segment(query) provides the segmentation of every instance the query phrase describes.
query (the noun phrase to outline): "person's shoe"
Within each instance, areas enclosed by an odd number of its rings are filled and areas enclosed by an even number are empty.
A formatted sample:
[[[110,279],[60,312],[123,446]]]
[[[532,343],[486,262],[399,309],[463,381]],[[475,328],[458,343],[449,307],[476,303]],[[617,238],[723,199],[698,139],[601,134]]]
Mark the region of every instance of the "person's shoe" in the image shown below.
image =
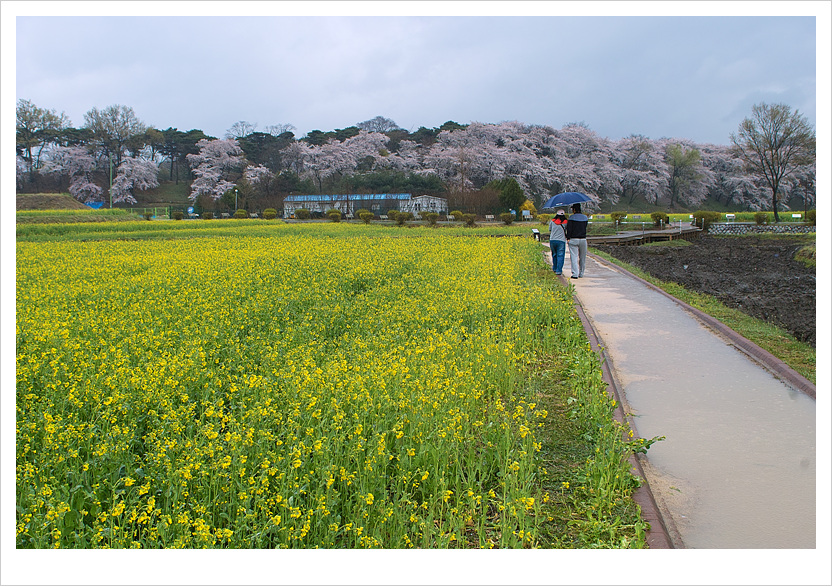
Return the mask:
[[[572,279],[576,279],[580,277],[573,275],[571,277]]]

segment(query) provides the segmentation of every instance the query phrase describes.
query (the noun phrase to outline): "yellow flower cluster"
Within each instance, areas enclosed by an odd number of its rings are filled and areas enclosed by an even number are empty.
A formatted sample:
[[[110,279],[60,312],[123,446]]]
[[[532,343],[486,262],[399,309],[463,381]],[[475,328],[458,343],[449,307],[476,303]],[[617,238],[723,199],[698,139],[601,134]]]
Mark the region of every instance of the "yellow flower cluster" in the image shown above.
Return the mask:
[[[276,232],[272,235],[172,240],[19,243],[17,258],[17,547],[366,547],[527,546],[535,544],[534,495],[529,487],[536,470],[536,430],[546,415],[521,389],[522,371],[572,313],[568,292],[542,289],[526,275],[534,270],[538,248],[523,239],[458,237],[380,238],[351,233],[319,235]]]

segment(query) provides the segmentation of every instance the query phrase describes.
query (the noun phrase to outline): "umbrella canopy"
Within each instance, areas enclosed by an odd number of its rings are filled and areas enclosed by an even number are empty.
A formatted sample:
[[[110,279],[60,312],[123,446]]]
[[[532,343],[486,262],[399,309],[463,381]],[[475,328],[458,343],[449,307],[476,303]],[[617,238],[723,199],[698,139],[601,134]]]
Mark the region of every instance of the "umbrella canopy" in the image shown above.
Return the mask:
[[[554,196],[547,200],[542,207],[543,209],[552,208],[571,205],[571,204],[592,201],[591,198],[584,194],[579,192],[565,192]]]

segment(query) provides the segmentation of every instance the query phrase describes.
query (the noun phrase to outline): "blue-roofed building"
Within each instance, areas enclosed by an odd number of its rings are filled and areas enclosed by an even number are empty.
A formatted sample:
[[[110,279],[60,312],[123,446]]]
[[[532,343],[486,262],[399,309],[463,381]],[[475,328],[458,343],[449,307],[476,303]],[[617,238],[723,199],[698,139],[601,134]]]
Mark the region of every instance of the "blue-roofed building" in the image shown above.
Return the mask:
[[[415,215],[425,212],[447,213],[447,199],[434,196],[422,195],[413,197],[411,193],[384,193],[380,194],[350,194],[328,195],[289,195],[283,201],[284,217],[288,218],[292,217],[297,209],[306,209],[312,212],[325,213],[332,209],[338,210],[350,218],[357,210],[366,209],[378,215],[384,215],[391,210],[411,212]]]

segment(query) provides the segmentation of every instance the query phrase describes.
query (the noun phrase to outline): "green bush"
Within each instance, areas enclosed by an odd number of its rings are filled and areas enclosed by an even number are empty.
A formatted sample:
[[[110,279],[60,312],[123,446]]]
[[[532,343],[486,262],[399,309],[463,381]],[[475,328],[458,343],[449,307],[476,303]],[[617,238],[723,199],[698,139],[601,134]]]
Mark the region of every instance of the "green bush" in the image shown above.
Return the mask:
[[[326,212],[326,215],[329,220],[336,223],[341,221],[342,215],[339,210],[331,209]]]
[[[462,220],[464,221],[466,225],[470,227],[474,227],[476,226],[475,222],[476,218],[475,214],[463,214],[462,216]]]
[[[235,211],[234,216],[235,219],[243,219],[248,218],[248,212],[243,209],[239,209]]]
[[[816,210],[809,210],[806,214],[806,221],[810,224],[808,225],[815,226],[816,224]]]
[[[371,222],[375,217],[375,215],[371,212],[364,210],[366,211],[361,211],[357,214],[359,218],[360,219],[366,224],[370,224]]]
[[[209,211],[206,211],[202,213],[202,218],[206,220],[210,220],[213,219],[213,212]]]
[[[389,220],[395,221],[399,212],[396,210],[392,209],[386,212],[386,214]]]
[[[555,214],[538,214],[537,218],[541,225],[548,225],[549,221],[553,218],[554,218]]]
[[[277,213],[276,209],[272,208],[268,208],[263,211],[263,218],[269,220],[274,219],[277,217]]]
[[[430,226],[436,226],[437,222],[439,218],[439,214],[435,212],[429,212],[421,215],[427,221]]]
[[[756,212],[754,215],[754,220],[757,225],[761,225],[769,223],[768,222],[768,216],[769,215],[764,212]]]
[[[181,211],[175,211],[170,215],[172,215],[172,219],[177,220],[183,220],[185,214]]]
[[[513,222],[515,218],[514,219],[514,214],[507,212],[499,214],[500,220],[506,225],[511,225]]]
[[[650,214],[650,216],[653,221],[654,226],[661,227],[662,225],[667,226],[669,222],[669,217],[667,213],[657,211]]]
[[[462,211],[456,210],[455,211],[451,211],[448,215],[452,217],[453,217],[454,221],[463,221],[463,217],[464,215]]]
[[[721,218],[721,213],[710,211],[697,211],[693,213],[694,220],[694,224],[704,230],[707,230],[711,224]]]
[[[303,208],[295,209],[294,215],[296,219],[303,220],[308,220],[311,216],[311,212],[307,209]]]
[[[149,221],[150,220],[152,219],[154,214],[150,212],[145,212],[143,215],[145,219]]]
[[[621,220],[627,216],[628,215],[624,212],[611,212],[610,215],[611,218],[613,223],[617,225]]]
[[[369,210],[365,208],[357,209],[354,213],[354,217],[359,218],[361,218],[361,214],[364,213],[373,213]]]
[[[413,220],[414,216],[411,212],[397,212],[395,216],[395,221],[399,226],[403,226],[407,220],[408,221]]]

